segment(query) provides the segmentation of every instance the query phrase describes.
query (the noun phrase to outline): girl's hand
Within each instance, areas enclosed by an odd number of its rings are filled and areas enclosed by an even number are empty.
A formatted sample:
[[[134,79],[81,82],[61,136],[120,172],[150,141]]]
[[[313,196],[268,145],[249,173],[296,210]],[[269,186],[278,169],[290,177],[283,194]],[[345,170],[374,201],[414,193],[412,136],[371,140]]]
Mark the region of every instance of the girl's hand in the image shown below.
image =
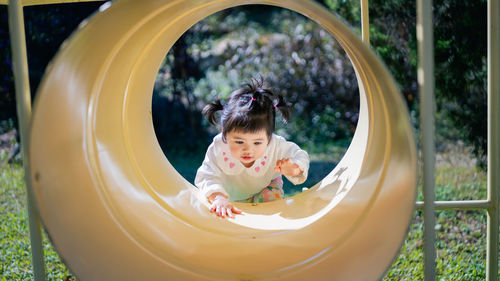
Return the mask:
[[[235,207],[223,194],[217,193],[212,195],[208,198],[211,203],[210,212],[213,213],[215,212],[217,216],[223,218],[227,217],[234,218],[234,214],[240,214],[243,212],[242,211]]]
[[[287,176],[293,176],[291,177],[297,176],[303,173],[303,172],[299,167],[299,166],[291,161],[290,158],[283,158],[285,159],[277,160],[276,165],[274,169],[274,171]]]

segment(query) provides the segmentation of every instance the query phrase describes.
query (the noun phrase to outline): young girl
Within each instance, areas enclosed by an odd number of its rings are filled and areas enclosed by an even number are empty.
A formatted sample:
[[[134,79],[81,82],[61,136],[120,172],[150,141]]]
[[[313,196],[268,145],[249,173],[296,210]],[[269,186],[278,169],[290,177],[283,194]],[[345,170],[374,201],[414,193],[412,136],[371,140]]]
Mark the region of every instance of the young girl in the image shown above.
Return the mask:
[[[230,201],[251,202],[266,202],[284,198],[282,175],[286,176],[293,184],[301,184],[306,180],[309,166],[309,159],[308,154],[294,143],[286,141],[283,137],[274,134],[276,111],[280,111],[285,121],[288,121],[291,109],[280,95],[275,95],[271,90],[264,87],[261,79],[255,80],[230,94],[224,107],[219,99],[205,106],[203,113],[211,123],[215,125],[215,113],[222,109],[221,122],[222,132],[213,138],[213,142],[208,148],[203,164],[198,170],[195,180],[195,184],[207,198],[211,204],[210,211],[221,217],[233,217],[233,214],[242,214]]]

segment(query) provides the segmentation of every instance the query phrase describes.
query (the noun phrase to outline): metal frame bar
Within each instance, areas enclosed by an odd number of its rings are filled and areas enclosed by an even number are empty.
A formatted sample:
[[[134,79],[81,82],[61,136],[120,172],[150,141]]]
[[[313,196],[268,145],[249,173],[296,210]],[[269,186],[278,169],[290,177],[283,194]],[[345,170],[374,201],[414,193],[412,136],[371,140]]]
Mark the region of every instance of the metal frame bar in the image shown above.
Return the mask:
[[[361,0],[361,16],[362,36],[362,40],[369,45],[370,45],[370,41],[369,22],[369,5],[368,0]]]
[[[432,0],[417,0],[417,29],[419,64],[418,73],[418,80],[420,88],[421,108],[421,117],[423,152],[423,184],[424,202],[417,202],[415,207],[424,211],[424,280],[435,280],[435,262],[436,258],[435,247],[435,210],[454,210],[458,209],[481,210],[488,210],[487,236],[487,281],[498,280],[499,222],[499,203],[500,175],[496,172],[500,170],[500,7],[499,0],[488,0],[488,200],[452,201],[435,201],[434,186],[435,151],[434,120],[435,110],[432,11]],[[8,5],[9,23],[14,72],[17,108],[23,156],[28,208],[30,236],[34,277],[35,281],[45,281],[45,271],[40,220],[36,210],[31,185],[28,150],[29,144],[29,130],[31,122],[31,101],[24,25],[23,6],[83,2],[94,2],[103,0],[0,0],[0,5]],[[368,0],[361,0],[362,34],[363,41],[369,44],[369,25]]]
[[[19,0],[15,2],[20,2],[20,5],[23,6],[42,5],[55,4],[69,3],[88,2],[101,2],[105,0]],[[0,0],[0,5],[8,5],[11,1],[9,0]]]
[[[435,111],[434,80],[434,64],[433,31],[432,0],[417,0],[417,29],[418,51],[418,78],[420,102],[420,108],[422,135],[423,175],[423,191],[424,201],[423,205],[424,213],[424,280],[435,280],[436,272],[436,256],[435,243],[436,239],[435,226],[435,174]]]
[[[487,200],[469,200],[465,201],[435,201],[434,204],[436,210],[482,210],[491,208],[491,201]],[[425,202],[416,202],[416,208],[420,210],[424,210]]]
[[[32,187],[28,152],[29,144],[29,134],[31,122],[31,96],[29,82],[29,78],[24,23],[23,7],[18,0],[9,0],[8,10],[9,22],[9,29],[11,40],[11,46],[15,85],[16,99],[23,159],[24,175],[24,179],[26,184],[27,198],[27,204],[32,257],[34,280],[39,281],[45,280],[45,268],[43,250],[41,225],[39,215],[36,209]]]
[[[499,228],[499,203],[500,177],[498,173],[500,169],[500,81],[500,7],[499,0],[488,0],[488,93],[488,175],[488,201],[492,202],[488,210],[487,235],[487,280],[498,280]]]

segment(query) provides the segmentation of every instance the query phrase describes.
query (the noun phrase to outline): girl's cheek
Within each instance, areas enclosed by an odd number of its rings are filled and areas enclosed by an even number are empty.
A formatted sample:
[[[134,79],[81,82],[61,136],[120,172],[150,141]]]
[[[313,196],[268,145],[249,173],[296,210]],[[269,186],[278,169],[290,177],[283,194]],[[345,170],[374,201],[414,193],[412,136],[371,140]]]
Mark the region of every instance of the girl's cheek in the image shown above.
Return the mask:
[[[233,157],[237,158],[238,156],[238,149],[235,147],[230,146],[230,152]]]

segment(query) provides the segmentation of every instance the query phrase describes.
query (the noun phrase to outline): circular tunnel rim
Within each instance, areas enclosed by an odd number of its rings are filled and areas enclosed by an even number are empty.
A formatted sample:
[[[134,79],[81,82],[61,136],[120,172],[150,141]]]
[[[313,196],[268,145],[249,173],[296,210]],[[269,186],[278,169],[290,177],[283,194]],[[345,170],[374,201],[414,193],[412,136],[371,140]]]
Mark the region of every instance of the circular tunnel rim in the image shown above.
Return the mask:
[[[251,3],[260,2],[267,2],[265,3],[271,2],[276,4],[287,3],[289,2],[277,1],[231,1],[234,3],[239,3],[246,2],[244,3],[253,2]],[[288,3],[287,5],[282,4],[284,5],[276,5],[274,6],[279,6],[285,8],[289,8],[289,9],[291,8],[287,7]],[[91,119],[95,117],[95,115],[91,114],[89,114],[90,118]],[[91,141],[93,138],[91,135],[87,135],[88,139],[89,137]],[[290,9],[294,11],[302,14],[301,12],[294,9]],[[306,2],[299,2],[299,6],[304,3]],[[338,39],[335,35],[332,34],[335,38],[335,39],[339,40]],[[368,119],[373,121],[373,117],[372,117]],[[204,1],[207,2],[217,2],[215,1]],[[369,128],[373,129],[372,125],[371,127],[370,125]],[[103,76],[99,75],[99,77],[103,78]],[[390,125],[387,129],[388,130],[390,129]],[[387,117],[386,122],[388,122],[388,118]],[[311,20],[313,20],[318,23],[318,22],[313,19]],[[96,106],[91,107],[94,108],[96,108]],[[93,122],[89,122],[90,124]],[[98,154],[94,154],[92,155],[96,155]],[[235,7],[234,6],[230,6],[233,7]],[[361,57],[363,57],[362,54]],[[99,171],[101,171],[100,168]],[[375,202],[373,201],[372,201],[373,203]],[[359,77],[358,80],[359,82]],[[91,120],[94,121],[96,120]],[[390,146],[389,149],[390,151]],[[177,173],[176,170],[175,172]],[[374,200],[376,199],[375,197]],[[290,5],[292,5],[291,3]],[[234,5],[236,6],[238,5]],[[366,70],[365,68],[364,70]],[[373,114],[372,112],[371,114]],[[387,153],[389,153],[388,151]],[[388,159],[387,161],[389,161]],[[314,192],[313,190],[312,192]],[[410,145],[411,147],[411,144]],[[347,153],[346,154],[347,156]]]

